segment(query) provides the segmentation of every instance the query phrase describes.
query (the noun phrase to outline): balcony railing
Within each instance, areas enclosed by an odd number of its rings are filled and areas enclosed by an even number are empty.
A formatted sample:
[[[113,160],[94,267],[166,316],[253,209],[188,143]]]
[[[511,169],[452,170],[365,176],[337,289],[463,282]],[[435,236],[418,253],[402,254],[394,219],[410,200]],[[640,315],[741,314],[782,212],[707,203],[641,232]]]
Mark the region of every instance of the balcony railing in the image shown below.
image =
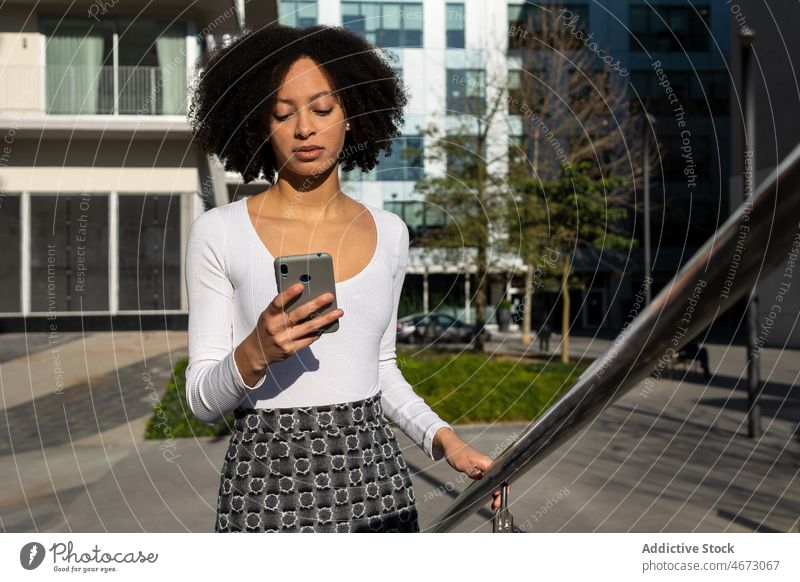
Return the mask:
[[[187,75],[182,67],[134,66],[105,66],[97,67],[77,65],[12,66],[0,67],[0,110],[39,112],[48,114],[131,115],[186,115]]]

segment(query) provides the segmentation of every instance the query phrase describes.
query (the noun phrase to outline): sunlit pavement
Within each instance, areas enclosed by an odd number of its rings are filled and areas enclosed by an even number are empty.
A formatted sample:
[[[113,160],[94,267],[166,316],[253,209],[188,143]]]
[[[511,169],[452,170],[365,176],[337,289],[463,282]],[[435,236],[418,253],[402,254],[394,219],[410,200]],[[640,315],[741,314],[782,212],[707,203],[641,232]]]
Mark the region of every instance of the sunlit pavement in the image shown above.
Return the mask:
[[[518,479],[511,486],[510,509],[517,525],[525,532],[660,531],[800,531],[800,390],[796,387],[798,352],[766,348],[761,355],[762,376],[767,383],[760,401],[764,434],[757,442],[747,437],[744,347],[708,344],[713,378],[705,384],[696,373],[684,380],[660,378],[649,394],[636,386],[570,441]],[[164,393],[172,365],[186,354],[186,332],[65,334],[58,348],[63,387],[56,393],[51,346],[33,336],[0,336],[0,382],[6,413],[1,421],[0,521],[3,531],[212,531],[219,475],[228,439],[206,438],[145,441],[142,435],[152,401]],[[426,531],[470,480],[450,468],[445,459],[434,463],[399,430],[394,430],[412,472],[421,528]],[[458,434],[475,448],[494,457],[523,432],[528,422],[455,426]],[[596,357],[609,345],[607,339],[571,338],[572,357]],[[488,497],[485,506],[456,527],[456,531],[492,531]],[[526,353],[516,333],[487,344],[487,353]],[[550,339],[550,352],[558,351],[558,337]]]

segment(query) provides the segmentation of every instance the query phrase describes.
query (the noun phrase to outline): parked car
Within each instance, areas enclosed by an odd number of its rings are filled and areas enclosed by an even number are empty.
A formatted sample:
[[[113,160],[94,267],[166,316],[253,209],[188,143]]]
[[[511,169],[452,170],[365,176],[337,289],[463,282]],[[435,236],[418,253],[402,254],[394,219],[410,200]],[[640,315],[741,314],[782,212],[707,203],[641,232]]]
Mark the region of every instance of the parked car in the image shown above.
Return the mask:
[[[396,341],[399,343],[419,343],[420,340],[419,335],[420,333],[416,326],[425,318],[426,314],[424,313],[416,313],[398,319],[397,324],[397,330]]]
[[[431,313],[416,313],[399,319],[397,323],[397,342],[415,343],[430,342],[436,341],[446,343],[468,343],[473,340],[476,329],[474,325],[465,323],[447,314],[433,312]],[[486,340],[491,339],[489,332],[485,331],[484,335]]]

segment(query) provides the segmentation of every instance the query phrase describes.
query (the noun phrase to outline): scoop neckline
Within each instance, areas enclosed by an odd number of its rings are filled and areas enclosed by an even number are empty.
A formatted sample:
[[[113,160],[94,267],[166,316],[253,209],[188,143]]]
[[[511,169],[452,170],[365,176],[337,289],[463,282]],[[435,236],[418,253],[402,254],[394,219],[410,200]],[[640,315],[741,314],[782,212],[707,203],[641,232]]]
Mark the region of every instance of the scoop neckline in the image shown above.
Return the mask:
[[[373,220],[376,231],[376,242],[373,254],[366,266],[355,275],[342,281],[335,281],[335,286],[344,286],[359,279],[369,270],[370,270],[377,259],[381,242],[381,231],[376,213],[370,205],[361,202],[361,204],[367,208]],[[239,201],[241,206],[244,220],[247,224],[247,228],[252,235],[256,242],[274,264],[275,258],[270,251],[259,235],[249,215],[247,202],[248,198],[244,197]]]

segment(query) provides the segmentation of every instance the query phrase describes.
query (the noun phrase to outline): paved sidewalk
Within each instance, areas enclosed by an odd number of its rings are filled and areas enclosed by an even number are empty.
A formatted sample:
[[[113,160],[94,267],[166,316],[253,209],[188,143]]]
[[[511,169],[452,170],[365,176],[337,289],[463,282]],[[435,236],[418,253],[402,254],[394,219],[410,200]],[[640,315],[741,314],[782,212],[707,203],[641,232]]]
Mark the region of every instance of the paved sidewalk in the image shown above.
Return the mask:
[[[761,372],[769,380],[761,400],[764,436],[756,442],[747,437],[744,382],[744,347],[710,345],[710,363],[715,375],[708,384],[690,376],[685,381],[661,379],[646,397],[635,387],[579,434],[513,484],[510,499],[516,525],[533,532],[652,531],[800,531],[800,390],[797,385],[799,351],[763,350]],[[147,418],[149,389],[163,394],[172,364],[185,354],[185,331],[146,335],[128,332],[98,335],[88,360],[100,370],[96,376],[76,373],[61,394],[30,387],[28,350],[0,360],[0,386],[11,405],[1,426],[0,525],[3,531],[213,531],[215,501],[227,438],[178,439],[174,450],[161,441],[144,441],[142,435]],[[468,482],[442,461],[433,464],[400,430],[395,430],[412,473],[422,529],[428,528]],[[460,436],[493,457],[529,424],[501,423],[490,425],[457,425]],[[572,337],[572,356],[594,357],[604,350],[609,341]],[[485,507],[460,525],[458,531],[492,531],[488,499]],[[503,341],[488,346],[507,354],[526,350],[512,333]],[[110,372],[102,368],[116,358],[126,362]],[[86,362],[83,349],[75,349],[72,356]],[[1,336],[0,350],[14,338]],[[83,337],[70,337],[70,343],[84,344]],[[142,380],[149,373],[153,387]],[[36,395],[26,401],[20,393]]]

